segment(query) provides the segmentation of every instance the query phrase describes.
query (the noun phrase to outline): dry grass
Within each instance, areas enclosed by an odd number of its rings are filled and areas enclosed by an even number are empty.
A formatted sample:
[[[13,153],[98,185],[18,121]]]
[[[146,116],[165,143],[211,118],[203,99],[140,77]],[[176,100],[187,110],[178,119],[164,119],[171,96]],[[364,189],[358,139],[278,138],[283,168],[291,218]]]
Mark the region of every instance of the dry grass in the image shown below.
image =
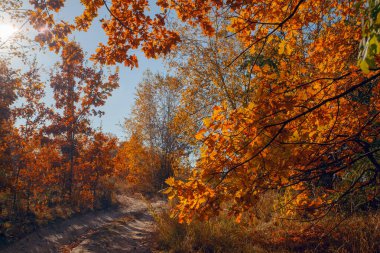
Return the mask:
[[[170,218],[167,212],[163,212],[156,220],[158,224],[158,242],[161,250],[165,252],[259,252],[251,240],[249,231],[247,231],[240,225],[225,217],[204,222],[195,222],[189,225],[177,223],[175,220]]]
[[[205,222],[195,221],[189,225],[176,223],[176,220],[170,218],[167,211],[154,214],[158,227],[158,243],[160,252],[239,252],[243,253],[260,252],[333,252],[345,253],[352,252],[365,253],[380,252],[380,212],[360,213],[345,219],[338,216],[331,216],[312,224],[293,220],[278,219],[269,206],[269,202],[264,204],[265,210],[258,210],[259,218],[250,223],[245,222],[240,224],[235,223],[234,219],[226,216],[221,216]]]

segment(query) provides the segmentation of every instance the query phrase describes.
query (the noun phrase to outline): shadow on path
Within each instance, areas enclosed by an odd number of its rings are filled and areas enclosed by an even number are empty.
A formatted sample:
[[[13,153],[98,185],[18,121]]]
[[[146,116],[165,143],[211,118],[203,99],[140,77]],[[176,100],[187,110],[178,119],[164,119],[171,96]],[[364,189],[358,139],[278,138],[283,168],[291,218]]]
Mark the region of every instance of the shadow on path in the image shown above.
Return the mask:
[[[118,201],[121,203],[120,207],[108,210],[97,211],[90,213],[74,217],[68,220],[56,223],[40,229],[9,246],[0,252],[5,253],[22,253],[26,252],[31,253],[70,252],[74,253],[85,252],[151,252],[152,240],[152,236],[154,232],[154,223],[153,218],[149,215],[147,205],[141,198],[135,197],[122,196],[118,196]],[[163,205],[163,201],[157,201],[151,204],[156,207]]]

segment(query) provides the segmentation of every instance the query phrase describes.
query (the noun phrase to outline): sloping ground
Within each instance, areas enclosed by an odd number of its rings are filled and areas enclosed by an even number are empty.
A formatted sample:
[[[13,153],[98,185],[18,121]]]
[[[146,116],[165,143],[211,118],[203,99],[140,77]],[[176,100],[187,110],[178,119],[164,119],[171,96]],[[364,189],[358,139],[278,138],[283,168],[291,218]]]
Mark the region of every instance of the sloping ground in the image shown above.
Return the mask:
[[[0,252],[9,253],[28,252],[32,253],[59,252],[71,252],[75,253],[84,252],[151,252],[152,242],[153,243],[152,237],[154,232],[154,224],[153,219],[148,212],[148,205],[138,196],[129,197],[124,195],[117,198],[121,204],[119,208],[111,210],[106,210],[94,212],[72,218],[40,229],[4,249]],[[163,205],[164,201],[156,201],[151,204],[155,208]]]

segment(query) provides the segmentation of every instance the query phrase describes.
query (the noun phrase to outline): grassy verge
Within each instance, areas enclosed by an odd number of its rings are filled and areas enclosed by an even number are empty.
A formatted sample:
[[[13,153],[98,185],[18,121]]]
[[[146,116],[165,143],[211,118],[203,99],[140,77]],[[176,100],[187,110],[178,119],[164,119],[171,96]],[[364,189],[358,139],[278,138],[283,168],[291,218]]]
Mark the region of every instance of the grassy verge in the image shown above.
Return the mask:
[[[380,212],[358,214],[346,219],[342,217],[328,217],[312,224],[293,220],[282,220],[273,217],[269,219],[257,219],[250,223],[236,224],[233,218],[222,216],[212,219],[206,222],[196,221],[190,224],[180,224],[170,217],[167,211],[154,213],[158,228],[157,238],[159,246],[159,251],[164,252],[258,252],[354,252],[363,253],[380,252]]]

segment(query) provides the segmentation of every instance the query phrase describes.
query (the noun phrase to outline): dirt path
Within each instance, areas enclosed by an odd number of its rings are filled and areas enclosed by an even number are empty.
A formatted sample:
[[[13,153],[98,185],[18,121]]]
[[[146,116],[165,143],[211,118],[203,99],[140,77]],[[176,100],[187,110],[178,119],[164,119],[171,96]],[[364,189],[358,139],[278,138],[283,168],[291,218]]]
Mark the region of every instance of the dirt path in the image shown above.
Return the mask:
[[[152,237],[154,230],[154,224],[153,219],[148,212],[147,204],[140,198],[136,196],[135,197],[119,196],[118,199],[121,204],[119,208],[112,210],[108,210],[98,211],[75,217],[40,229],[36,231],[1,251],[3,253],[23,253],[28,252],[32,253],[59,252],[66,253],[70,252],[74,253],[101,252],[135,252],[139,253],[151,252],[151,248],[153,244]],[[151,204],[155,208],[163,206],[164,202],[160,201],[156,201]]]

